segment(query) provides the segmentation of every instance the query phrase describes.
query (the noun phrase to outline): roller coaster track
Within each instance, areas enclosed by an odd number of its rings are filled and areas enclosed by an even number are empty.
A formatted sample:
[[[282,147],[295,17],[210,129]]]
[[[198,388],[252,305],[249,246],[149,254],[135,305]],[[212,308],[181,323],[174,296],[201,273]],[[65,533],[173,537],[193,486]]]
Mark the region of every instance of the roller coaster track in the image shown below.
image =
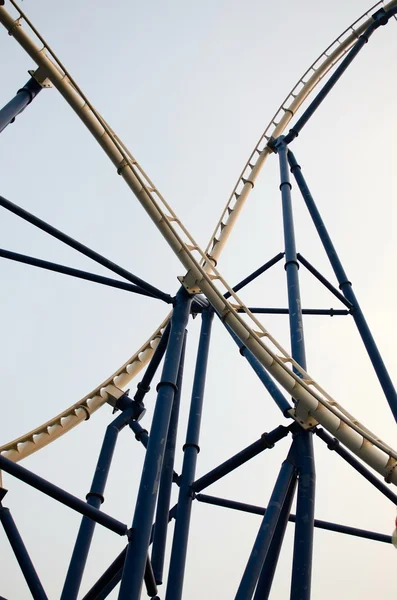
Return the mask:
[[[108,156],[181,262],[187,271],[182,283],[190,293],[203,292],[222,319],[268,371],[297,402],[290,414],[304,427],[314,427],[318,422],[360,458],[390,482],[397,484],[397,453],[359,422],[317,384],[313,378],[297,364],[248,309],[222,277],[216,267],[219,256],[254,183],[267,157],[271,151],[267,145],[269,139],[280,135],[313,89],[352,46],[371,21],[371,13],[382,5],[387,10],[397,6],[397,1],[376,4],[337,38],[308,69],[285,100],[260,139],[242,172],[205,251],[201,249],[135,159],[88,100],[53,52],[14,1],[10,0],[21,16],[16,20],[0,5],[0,21],[41,69],[77,114]],[[151,357],[169,317],[167,318],[149,340],[114,374],[84,398],[53,419],[25,435],[0,448],[1,453],[14,461],[18,461],[46,445],[85,419],[108,400],[107,386],[113,384],[119,387],[124,386],[138,373]],[[23,29],[24,21],[43,46],[38,46]],[[233,304],[223,297],[227,291],[233,299]]]

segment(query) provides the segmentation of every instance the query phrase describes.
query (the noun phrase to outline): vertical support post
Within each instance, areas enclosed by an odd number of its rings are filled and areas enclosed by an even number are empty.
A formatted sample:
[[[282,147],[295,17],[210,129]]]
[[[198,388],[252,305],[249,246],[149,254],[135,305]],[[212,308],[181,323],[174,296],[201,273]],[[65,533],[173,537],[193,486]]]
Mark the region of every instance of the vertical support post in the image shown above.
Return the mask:
[[[161,584],[163,579],[163,571],[169,516],[171,493],[174,471],[174,460],[178,425],[180,402],[182,387],[184,363],[187,333],[185,331],[185,336],[180,363],[177,382],[177,388],[172,409],[161,476],[153,537],[153,542],[151,558],[151,562],[155,580],[157,584]]]
[[[22,112],[32,101],[42,89],[42,85],[32,77],[17,93],[12,100],[7,103],[0,111],[0,133],[11,123],[15,120],[16,116]]]
[[[39,579],[29,555],[14,521],[9,509],[0,505],[0,520],[4,528],[5,532],[13,550],[30,591],[34,600],[48,600],[45,592]]]
[[[177,507],[177,513],[172,548],[166,596],[166,600],[181,600],[183,587],[184,577],[193,494],[191,487],[195,477],[197,457],[199,450],[199,441],[205,385],[213,314],[213,310],[207,310],[202,313],[202,323],[193,385],[186,440],[183,447],[184,455],[182,470],[180,480],[180,488]]]
[[[292,357],[306,370],[306,361],[303,328],[303,324],[300,291],[298,269],[299,271],[299,264],[296,251],[294,227],[291,197],[291,187],[287,157],[287,147],[281,137],[277,145],[280,164],[280,186],[282,201],[283,223],[285,250],[285,267],[287,279],[290,332]]]
[[[295,476],[295,466],[290,458],[291,450],[287,459],[283,462],[267,508],[259,530],[250,556],[236,595],[234,600],[251,600],[253,594],[262,568],[273,538],[290,485]]]
[[[314,522],[315,480],[313,444],[312,432],[303,430],[297,432],[293,442],[299,474],[297,502],[297,508],[292,575],[291,600],[310,600]],[[276,142],[276,149],[279,155],[281,180],[280,187],[282,198],[287,282],[288,288],[288,300],[292,357],[306,370],[306,360],[303,331],[303,325],[298,273],[299,265],[296,252],[289,172],[287,154],[288,150],[285,140],[282,136]]]
[[[321,241],[332,267],[339,284],[339,287],[345,297],[353,306],[351,313],[385,395],[395,419],[397,422],[397,394],[390,377],[365,318],[355,294],[328,232],[302,173],[301,168],[292,152],[288,151],[288,158],[291,169]]]
[[[297,498],[295,535],[294,540],[293,565],[290,600],[310,600],[311,592],[311,584],[313,541],[315,495],[315,469],[313,447],[313,435],[311,431],[301,430],[296,435],[294,441],[299,469],[299,480]]]
[[[121,429],[127,425],[128,421],[133,417],[134,406],[126,409],[107,427],[92,483],[90,490],[86,498],[88,504],[98,509],[104,501],[104,492],[111,463],[118,435]],[[76,600],[79,591],[88,555],[96,523],[87,517],[83,516],[77,537],[66,577],[61,596],[61,600]]]
[[[276,569],[280,552],[291,510],[293,500],[296,488],[297,477],[296,472],[292,478],[283,504],[278,522],[264,563],[260,575],[254,597],[254,600],[268,600]]]
[[[160,476],[165,450],[165,440],[167,436],[174,397],[176,392],[176,384],[185,333],[185,329],[189,315],[192,298],[183,287],[177,294],[173,314],[171,320],[171,327],[161,380],[157,387],[158,393],[143,470],[141,478],[128,548],[120,587],[119,600],[139,600],[142,586],[159,483]]]

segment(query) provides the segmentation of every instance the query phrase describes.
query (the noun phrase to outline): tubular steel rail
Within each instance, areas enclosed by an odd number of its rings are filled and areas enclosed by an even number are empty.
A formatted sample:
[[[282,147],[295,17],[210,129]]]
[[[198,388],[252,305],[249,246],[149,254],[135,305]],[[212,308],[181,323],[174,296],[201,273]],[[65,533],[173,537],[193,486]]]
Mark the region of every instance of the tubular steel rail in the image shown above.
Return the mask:
[[[307,373],[302,315],[352,315],[391,410],[397,422],[397,394],[349,280],[290,145],[373,34],[397,14],[397,1],[376,4],[336,39],[310,67],[289,94],[260,139],[241,174],[205,251],[199,246],[130,152],[92,105],[57,57],[14,1],[9,0],[20,16],[15,20],[4,7],[4,0],[0,0],[0,22],[39,66],[26,86],[0,111],[0,132],[25,109],[42,87],[55,86],[95,138],[187,271],[175,296],[171,296],[0,196],[0,205],[130,282],[128,283],[1,249],[1,257],[142,294],[173,305],[173,310],[144,345],[125,364],[88,395],[40,427],[0,448],[0,520],[34,599],[46,600],[47,596],[9,509],[1,503],[8,491],[1,484],[1,470],[82,515],[60,600],[77,600],[96,525],[104,527],[125,538],[125,548],[93,585],[84,598],[106,598],[120,582],[119,600],[140,600],[143,584],[152,600],[159,599],[157,586],[163,584],[169,521],[175,520],[164,600],[182,600],[192,504],[196,501],[264,516],[236,592],[235,600],[261,600],[269,597],[288,520],[295,524],[290,600],[310,600],[314,527],[394,545],[396,537],[314,518],[316,473],[313,446],[313,433],[393,504],[397,506],[397,494],[366,467],[364,462],[384,477],[387,483],[397,484],[397,452],[358,421]],[[280,425],[196,479],[196,469],[212,324],[215,313],[285,417],[293,418],[288,427]],[[268,154],[275,153],[279,161],[284,250],[231,288],[217,269],[217,261]],[[119,412],[106,429],[86,502],[16,463],[45,446],[85,420],[106,402]],[[292,443],[281,466],[267,508],[209,495],[200,492],[288,436]],[[131,429],[146,450],[131,527],[100,510],[118,437],[123,428]],[[290,175],[292,172],[339,285],[340,292],[296,250]],[[189,315],[201,313],[201,327],[180,476],[174,470],[174,464]],[[284,258],[288,296],[287,308],[247,307],[236,292]],[[345,310],[303,309],[300,295],[299,262],[345,305]],[[286,351],[257,318],[256,314],[288,314],[291,352]],[[156,389],[157,396],[149,432],[138,423],[145,414],[144,398],[164,357],[162,373]],[[333,72],[285,136],[283,132],[309,94],[335,65]],[[149,363],[133,399],[122,389]],[[171,509],[171,491],[173,482],[179,487],[178,501]],[[42,45],[38,46],[22,28],[25,22]],[[292,397],[293,405],[283,394],[276,382]],[[296,493],[296,515],[290,514]]]
[[[309,428],[319,423],[364,461],[390,481],[397,485],[397,453],[362,425],[325,391],[280,345],[249,310],[222,277],[215,265],[227,237],[265,159],[272,150],[267,146],[261,150],[255,166],[249,161],[251,171],[250,179],[240,178],[245,188],[237,199],[234,191],[235,204],[228,203],[220,222],[224,237],[212,238],[208,252],[203,252],[138,163],[87,99],[44,40],[12,0],[21,17],[16,20],[0,5],[0,20],[11,36],[15,38],[71,106],[106,153],[181,262],[188,271],[182,282],[188,293],[203,292],[222,319],[256,358],[297,402],[290,414],[303,426]],[[82,420],[107,400],[106,386],[112,381],[118,386],[126,384],[144,365],[143,360],[152,354],[153,337],[115,374],[85,398],[57,417],[25,436],[1,448],[1,452],[16,460],[45,445]],[[279,136],[309,93],[334,64],[344,55],[361,33],[365,31],[372,18],[368,11],[336,40],[309,69],[287,98],[292,103],[287,107],[283,102],[280,122],[275,117],[260,140],[267,140],[267,134]],[[44,47],[38,47],[21,26],[24,20]],[[388,10],[397,6],[397,0],[383,5]],[[233,304],[224,298],[227,293],[235,300]],[[157,338],[165,325],[165,321],[156,332]],[[231,220],[222,220],[227,211]],[[220,251],[214,251],[218,243]]]
[[[251,154],[236,184],[205,251],[206,255],[217,261],[241,210],[266,159],[270,152],[267,143],[270,138],[281,134],[304,101],[327,73],[346,53],[370,20],[372,11],[381,6],[388,8],[397,5],[394,1],[389,3],[379,2],[367,11],[339,36],[314,62],[298,81],[286,98],[265,130]],[[169,316],[135,354],[111,376],[86,396],[58,415],[42,425],[12,441],[0,447],[0,453],[15,461],[22,459],[53,441],[87,418],[106,402],[106,386],[112,381],[120,386],[127,385],[150,360],[157,340],[169,319]],[[47,64],[48,60],[44,60],[46,50],[55,62],[54,68],[59,81],[64,81],[64,87],[59,83],[61,93],[65,86],[68,91],[67,82],[78,92],[82,102],[81,110],[86,107],[103,127],[106,134],[111,136],[126,162],[136,164],[129,152],[89,102],[62,64],[15,2],[11,0],[11,4],[16,8],[21,17],[16,21],[0,6],[0,21],[31,55],[38,64]],[[26,22],[32,31],[44,46],[39,51],[22,31],[22,21]],[[201,257],[201,264],[208,265],[208,261]],[[257,153],[258,157],[256,164],[252,162]]]

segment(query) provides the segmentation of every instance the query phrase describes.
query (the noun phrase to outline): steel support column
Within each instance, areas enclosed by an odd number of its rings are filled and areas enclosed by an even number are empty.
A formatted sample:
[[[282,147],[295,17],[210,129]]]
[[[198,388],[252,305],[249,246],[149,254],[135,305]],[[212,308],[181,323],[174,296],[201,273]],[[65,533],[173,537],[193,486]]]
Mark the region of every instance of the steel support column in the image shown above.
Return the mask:
[[[295,458],[299,473],[296,522],[292,574],[291,600],[310,600],[314,523],[315,476],[312,432],[301,430],[295,434],[293,443]],[[298,270],[299,266],[296,252],[291,194],[291,187],[287,154],[288,150],[285,140],[282,136],[276,143],[276,149],[279,155],[280,167],[280,186],[283,210],[283,223],[285,246],[286,269],[288,292],[288,300],[292,357],[306,370],[306,361]]]
[[[315,500],[315,472],[313,446],[313,435],[311,431],[300,430],[294,437],[294,448],[296,452],[296,459],[299,472],[296,513],[292,577],[290,600],[310,600],[311,590],[312,557],[313,551],[314,514]]]
[[[42,86],[37,80],[32,77],[17,93],[12,100],[7,103],[0,111],[0,133],[11,123],[12,123],[19,114],[28,106],[41,90]]]
[[[344,295],[353,307],[351,312],[362,340],[395,419],[397,422],[397,394],[390,377],[365,318],[355,294],[328,232],[302,173],[301,168],[292,152],[288,151],[288,158],[291,170],[295,178],[303,198],[337,279],[341,290]]]
[[[270,593],[277,565],[279,556],[291,510],[293,500],[296,488],[297,476],[296,472],[291,480],[282,508],[280,515],[267,555],[261,571],[254,597],[254,600],[267,600]]]
[[[282,465],[272,494],[258,533],[249,559],[236,595],[234,600],[251,600],[253,594],[262,568],[278,523],[283,505],[292,481],[295,476],[295,465],[291,462],[288,456]]]
[[[117,416],[111,424],[107,427],[92,483],[90,490],[86,498],[89,505],[99,509],[104,500],[104,492],[113,455],[119,432],[126,426],[136,410],[136,406],[130,406]],[[61,597],[61,600],[72,600],[76,599],[79,591],[91,543],[96,523],[90,519],[84,516],[81,522],[65,581]]]
[[[160,475],[165,451],[165,440],[167,436],[174,397],[176,392],[176,385],[185,332],[185,328],[188,321],[192,297],[182,288],[177,295],[171,322],[171,327],[161,380],[157,387],[158,395],[140,484],[132,526],[131,535],[124,566],[119,596],[119,600],[139,600],[142,586],[159,484]]]
[[[182,387],[184,363],[187,332],[185,332],[185,337],[178,374],[177,387],[177,391],[174,399],[170,421],[161,476],[153,537],[153,543],[151,557],[151,561],[156,584],[161,584],[163,581],[163,573],[169,516],[171,492],[174,474],[174,461],[178,424],[180,403]]]
[[[8,508],[4,507],[0,503],[0,520],[4,528],[6,534],[30,591],[34,600],[47,600],[47,596],[42,586],[26,548],[10,512]]]
[[[15,477],[72,509],[86,516],[121,536],[126,535],[128,530],[127,526],[114,518],[97,509],[55,485],[18,464],[0,455],[0,470],[3,470]]]
[[[186,439],[183,449],[184,453],[183,463],[180,481],[180,488],[178,500],[175,526],[166,594],[166,600],[180,600],[182,596],[186,558],[193,494],[191,487],[194,480],[198,452],[203,403],[213,315],[212,309],[202,312],[202,323],[194,377]]]

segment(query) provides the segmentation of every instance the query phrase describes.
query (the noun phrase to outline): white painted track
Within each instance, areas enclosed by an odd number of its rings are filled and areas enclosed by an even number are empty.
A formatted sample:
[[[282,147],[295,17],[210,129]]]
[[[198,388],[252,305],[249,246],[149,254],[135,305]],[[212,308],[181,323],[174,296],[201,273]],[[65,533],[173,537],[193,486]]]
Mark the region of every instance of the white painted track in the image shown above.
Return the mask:
[[[224,320],[271,374],[297,402],[293,415],[300,423],[310,426],[318,422],[364,461],[393,483],[397,484],[397,453],[354,419],[305,372],[292,359],[233,292],[212,263],[216,263],[241,209],[269,153],[266,145],[268,137],[280,135],[308,95],[331,68],[348,50],[369,22],[371,13],[381,6],[388,8],[397,6],[397,0],[386,4],[378,3],[339,37],[317,60],[299,81],[261,138],[242,173],[205,252],[200,248],[136,161],[102,118],[88,101],[77,85],[26,18],[15,21],[4,7],[0,7],[0,21],[50,79],[99,143],[187,270],[184,284],[190,291],[201,290]],[[13,460],[19,460],[46,445],[79,423],[107,400],[106,386],[113,382],[120,386],[126,385],[151,357],[156,341],[165,325],[165,321],[147,343],[119,370],[88,396],[39,428],[0,448],[1,452]],[[44,47],[38,47],[21,26],[24,19]],[[223,296],[226,291],[230,291],[235,303],[230,304]],[[296,367],[302,378],[293,373],[292,366]],[[243,314],[236,313],[236,308],[243,309]]]

